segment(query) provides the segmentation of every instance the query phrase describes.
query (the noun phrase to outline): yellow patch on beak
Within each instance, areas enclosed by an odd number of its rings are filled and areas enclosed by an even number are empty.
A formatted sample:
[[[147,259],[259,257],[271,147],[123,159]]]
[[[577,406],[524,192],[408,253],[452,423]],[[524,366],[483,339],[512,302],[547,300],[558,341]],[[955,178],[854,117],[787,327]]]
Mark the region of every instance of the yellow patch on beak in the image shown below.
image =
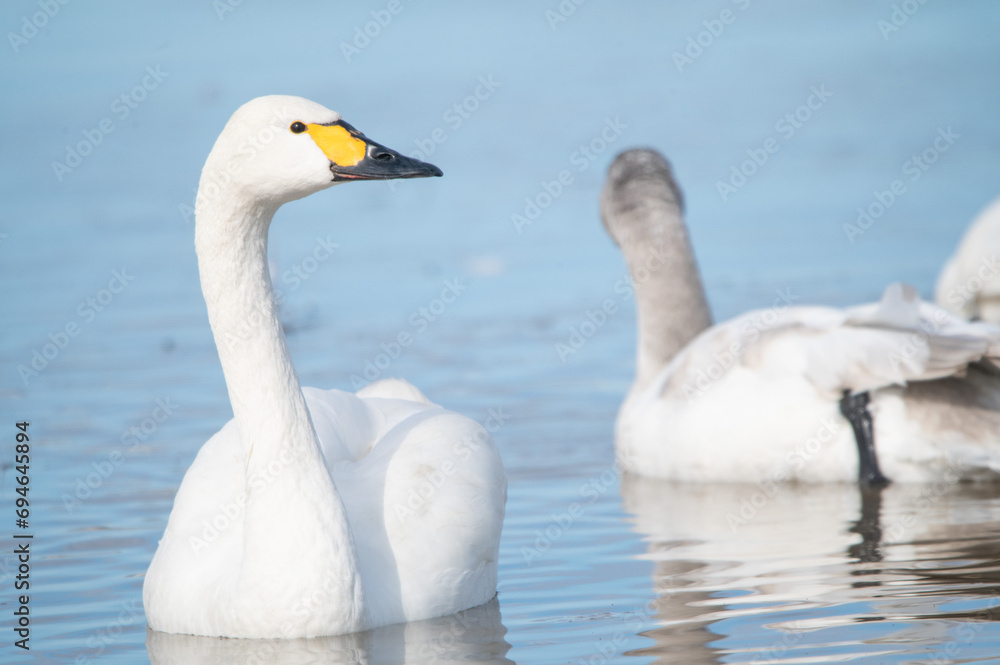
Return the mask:
[[[351,134],[347,129],[340,125],[330,125],[308,124],[307,131],[316,144],[321,148],[330,161],[339,166],[355,166],[365,158],[367,146],[365,142]]]

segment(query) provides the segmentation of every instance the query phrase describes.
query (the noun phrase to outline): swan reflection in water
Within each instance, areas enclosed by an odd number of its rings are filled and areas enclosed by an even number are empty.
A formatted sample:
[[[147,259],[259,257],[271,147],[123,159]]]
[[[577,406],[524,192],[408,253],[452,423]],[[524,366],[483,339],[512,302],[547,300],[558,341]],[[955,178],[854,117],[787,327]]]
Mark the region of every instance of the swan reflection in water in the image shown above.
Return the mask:
[[[171,634],[148,630],[146,644],[152,665],[307,665],[315,664],[336,665],[387,663],[412,665],[461,663],[465,665],[497,665],[514,663],[505,656],[511,646],[505,640],[506,629],[502,623],[498,601],[495,597],[489,603],[449,616],[428,620],[388,626],[361,633],[306,639],[237,639]]]
[[[648,542],[646,558],[654,562],[653,601],[647,605],[648,619],[657,627],[642,633],[656,644],[632,651],[628,655],[657,657],[657,662],[778,662],[802,658],[911,653],[925,655],[958,650],[971,659],[1000,651],[1000,493],[997,485],[935,484],[894,484],[881,491],[845,484],[793,485],[766,489],[755,485],[674,483],[628,475],[622,478],[623,503],[636,529]]]

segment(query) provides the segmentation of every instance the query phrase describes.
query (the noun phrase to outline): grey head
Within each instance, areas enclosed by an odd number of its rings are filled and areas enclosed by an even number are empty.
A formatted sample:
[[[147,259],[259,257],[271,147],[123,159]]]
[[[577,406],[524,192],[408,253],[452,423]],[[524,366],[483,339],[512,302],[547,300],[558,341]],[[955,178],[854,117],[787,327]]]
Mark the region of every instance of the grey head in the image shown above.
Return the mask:
[[[683,196],[674,178],[670,164],[659,152],[648,148],[635,148],[620,153],[610,167],[601,198],[602,221],[609,234],[621,248],[631,243],[644,240],[653,242],[657,239],[659,227],[649,219],[662,215],[681,217],[684,211]]]

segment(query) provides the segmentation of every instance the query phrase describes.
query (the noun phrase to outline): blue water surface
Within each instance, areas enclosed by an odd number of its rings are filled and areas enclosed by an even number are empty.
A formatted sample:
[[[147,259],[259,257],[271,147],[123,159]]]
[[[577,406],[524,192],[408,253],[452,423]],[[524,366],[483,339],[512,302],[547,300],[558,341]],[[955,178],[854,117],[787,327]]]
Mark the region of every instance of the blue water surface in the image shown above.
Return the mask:
[[[0,661],[14,663],[442,662],[609,663],[999,662],[1000,498],[992,489],[894,486],[874,499],[850,487],[787,487],[761,504],[756,487],[672,485],[619,476],[612,455],[613,418],[632,377],[635,304],[617,288],[627,268],[599,222],[597,200],[607,166],[621,148],[650,144],[670,157],[685,195],[692,239],[717,320],[789,295],[798,302],[843,305],[874,300],[891,281],[908,281],[929,298],[938,271],[974,215],[1000,192],[1000,6],[987,0],[612,2],[598,0],[500,3],[183,1],[146,3],[13,0],[0,6],[2,112],[0,126],[0,311],[1,534],[15,533],[14,422],[31,422],[31,652],[14,647],[14,544],[6,534],[0,562]],[[371,138],[441,166],[444,179],[341,186],[282,208],[271,230],[271,256],[294,360],[305,385],[349,389],[400,332],[412,333],[415,343],[370,376],[404,376],[441,404],[478,419],[502,412],[506,424],[495,434],[511,480],[497,603],[454,617],[329,640],[258,644],[147,634],[141,603],[142,580],[182,476],[201,444],[232,415],[199,288],[190,209],[203,160],[232,111],[252,97],[274,93],[302,95],[333,108]],[[608,298],[619,306],[573,354],[557,349]],[[412,317],[439,296],[448,279],[463,285],[460,297],[425,326]],[[296,278],[320,240],[340,244],[333,256]],[[858,234],[859,208],[874,216]]]

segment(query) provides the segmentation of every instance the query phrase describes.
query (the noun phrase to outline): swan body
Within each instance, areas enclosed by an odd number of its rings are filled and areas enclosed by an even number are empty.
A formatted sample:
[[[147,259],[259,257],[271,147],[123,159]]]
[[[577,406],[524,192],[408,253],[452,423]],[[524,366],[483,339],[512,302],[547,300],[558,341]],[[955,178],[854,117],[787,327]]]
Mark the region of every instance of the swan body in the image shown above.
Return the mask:
[[[302,388],[292,365],[274,301],[266,255],[268,228],[275,211],[282,204],[347,180],[441,175],[436,167],[406,158],[370,140],[323,106],[298,97],[273,96],[255,99],[237,110],[217,141],[203,171],[196,207],[196,243],[203,290],[235,417],[203,446],[181,483],[164,535],[146,574],[142,596],[150,628],[163,632],[247,638],[297,638],[343,634],[401,622],[444,616],[487,602],[495,595],[499,539],[506,496],[506,481],[500,457],[488,432],[475,421],[437,406],[407,382],[390,378],[353,393]]]
[[[966,318],[976,318],[993,323],[1000,323],[1000,199],[997,199],[976,218],[966,232],[954,254],[946,263],[939,277],[935,293],[935,301],[940,305]]]
[[[844,393],[868,392],[878,458],[887,477],[898,482],[991,477],[1000,471],[1000,377],[993,363],[1000,355],[1000,327],[968,322],[930,303],[921,302],[911,286],[890,285],[881,302],[845,309],[794,306],[752,312],[713,326],[682,218],[681,197],[665,159],[651,150],[634,150],[621,154],[611,167],[601,203],[605,226],[626,255],[636,288],[639,328],[636,380],[619,413],[616,425],[616,447],[620,465],[634,473],[680,480],[778,483],[793,481],[853,481],[859,477],[859,458],[851,425],[838,407]]]

